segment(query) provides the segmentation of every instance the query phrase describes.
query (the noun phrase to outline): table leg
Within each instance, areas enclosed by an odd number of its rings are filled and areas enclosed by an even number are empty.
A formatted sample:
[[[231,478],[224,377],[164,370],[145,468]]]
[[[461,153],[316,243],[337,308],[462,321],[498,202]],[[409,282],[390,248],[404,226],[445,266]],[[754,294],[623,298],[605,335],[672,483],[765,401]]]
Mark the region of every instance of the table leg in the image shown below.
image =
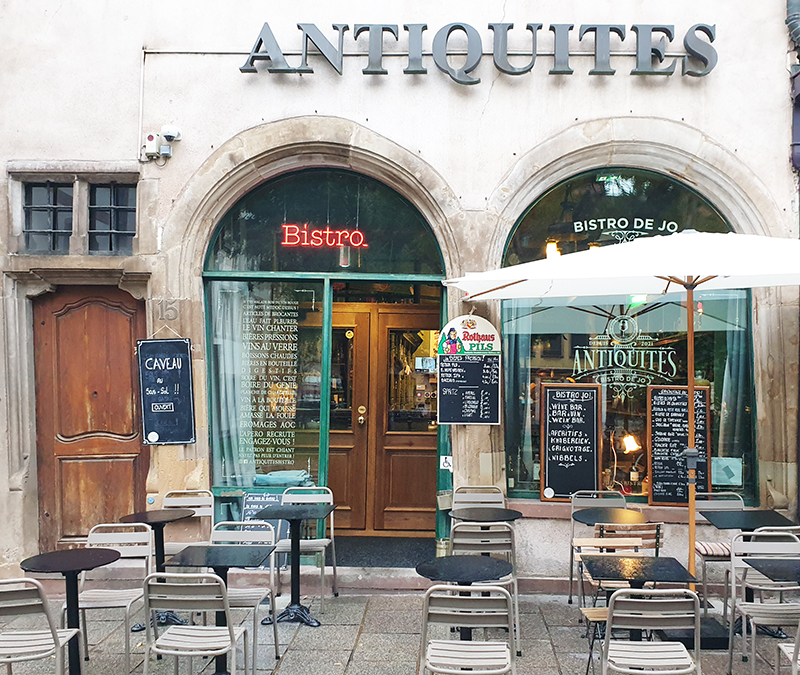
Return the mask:
[[[320,622],[312,617],[308,608],[300,604],[300,539],[301,519],[290,519],[291,552],[291,604],[279,614],[276,621],[295,622],[300,622],[312,627],[320,627]]]
[[[80,628],[79,609],[78,572],[65,572],[67,623],[68,628]],[[81,675],[81,667],[79,649],[79,637],[75,636],[68,642],[68,653],[69,675]]]

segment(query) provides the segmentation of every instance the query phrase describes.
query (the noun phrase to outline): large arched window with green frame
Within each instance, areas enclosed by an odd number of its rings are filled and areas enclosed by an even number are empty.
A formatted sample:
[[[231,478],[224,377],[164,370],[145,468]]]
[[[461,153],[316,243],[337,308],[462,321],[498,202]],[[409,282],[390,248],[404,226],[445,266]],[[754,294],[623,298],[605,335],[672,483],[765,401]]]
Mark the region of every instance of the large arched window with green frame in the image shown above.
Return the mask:
[[[686,385],[686,323],[682,292],[654,297],[589,297],[547,301],[529,300],[503,301],[502,320],[506,361],[506,437],[508,485],[512,495],[538,497],[540,488],[540,440],[542,385],[549,382],[601,384],[602,458],[598,487],[646,497],[649,487],[647,386]],[[557,184],[531,204],[509,235],[503,263],[507,266],[599,246],[612,245],[641,236],[663,236],[684,230],[726,232],[732,229],[712,204],[681,182],[652,171],[619,167],[588,171]],[[734,490],[754,499],[757,469],[754,438],[755,412],[750,294],[746,290],[696,292],[696,385],[708,387],[712,490]],[[624,345],[625,352],[646,354],[623,363],[603,356],[622,348],[613,331],[622,316],[628,328],[635,326],[636,341]],[[622,439],[631,435],[638,448],[626,454]]]
[[[371,293],[379,293],[377,302],[439,303],[444,266],[436,239],[424,216],[404,197],[378,180],[353,172],[337,169],[309,169],[273,178],[241,198],[221,219],[208,250],[204,273],[207,319],[209,415],[209,432],[212,454],[212,486],[223,492],[232,488],[282,488],[302,479],[325,485],[324,451],[329,423],[331,306],[333,301],[362,301]]]

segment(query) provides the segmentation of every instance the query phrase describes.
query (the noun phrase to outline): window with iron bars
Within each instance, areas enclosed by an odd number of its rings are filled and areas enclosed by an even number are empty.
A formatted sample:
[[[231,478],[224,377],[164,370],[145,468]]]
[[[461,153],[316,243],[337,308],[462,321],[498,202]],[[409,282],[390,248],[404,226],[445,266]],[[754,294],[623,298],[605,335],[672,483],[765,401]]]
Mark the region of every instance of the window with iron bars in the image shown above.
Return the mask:
[[[101,255],[131,255],[133,240],[136,233],[136,185],[111,184],[90,186],[89,215],[89,253]]]
[[[24,197],[24,235],[26,251],[30,253],[50,253],[65,254],[69,252],[69,243],[73,225],[73,186],[69,184],[41,183],[25,184]]]

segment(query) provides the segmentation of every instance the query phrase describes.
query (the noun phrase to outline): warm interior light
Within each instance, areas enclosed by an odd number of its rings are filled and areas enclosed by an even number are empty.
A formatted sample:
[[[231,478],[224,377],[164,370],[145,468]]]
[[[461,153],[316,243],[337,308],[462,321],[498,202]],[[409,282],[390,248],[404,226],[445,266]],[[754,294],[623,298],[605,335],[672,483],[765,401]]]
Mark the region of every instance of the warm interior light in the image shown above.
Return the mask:
[[[552,258],[560,256],[561,254],[558,248],[557,242],[553,241],[548,241],[546,244],[546,258]]]
[[[624,454],[628,454],[637,451],[641,448],[636,439],[632,434],[626,434],[622,439],[624,450],[623,449]]]

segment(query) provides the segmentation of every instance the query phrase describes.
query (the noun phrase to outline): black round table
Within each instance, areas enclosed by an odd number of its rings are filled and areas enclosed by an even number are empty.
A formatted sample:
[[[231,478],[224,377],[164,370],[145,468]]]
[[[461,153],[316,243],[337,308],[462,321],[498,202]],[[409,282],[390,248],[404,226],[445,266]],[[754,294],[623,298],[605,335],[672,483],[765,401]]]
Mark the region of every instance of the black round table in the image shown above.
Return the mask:
[[[636,510],[613,507],[593,507],[575,511],[572,515],[573,520],[588,525],[593,526],[599,523],[616,524],[639,524],[648,522],[647,517],[642,513]]]
[[[145,523],[152,527],[154,535],[156,572],[164,572],[165,551],[164,546],[164,536],[163,532],[166,524],[191,517],[195,515],[195,511],[191,509],[165,509],[161,510],[153,510],[133,513],[120,518],[120,523]]]
[[[313,504],[286,504],[270,506],[256,513],[255,518],[263,520],[288,520],[290,525],[291,551],[291,598],[290,605],[279,614],[276,620],[280,622],[300,622],[312,627],[318,627],[321,623],[311,615],[309,609],[300,603],[300,536],[301,524],[303,520],[320,520],[326,518],[337,506],[330,504],[311,503]]]
[[[453,519],[476,522],[512,522],[522,517],[522,513],[517,510],[500,507],[483,506],[453,509],[450,513],[450,517]]]
[[[48,552],[23,560],[19,565],[25,572],[36,573],[60,573],[65,577],[67,622],[68,628],[80,628],[79,613],[79,594],[78,579],[81,572],[89,570],[112,563],[120,558],[120,554],[117,550],[91,547]],[[78,638],[74,637],[68,644],[69,675],[80,675],[81,671]]]

